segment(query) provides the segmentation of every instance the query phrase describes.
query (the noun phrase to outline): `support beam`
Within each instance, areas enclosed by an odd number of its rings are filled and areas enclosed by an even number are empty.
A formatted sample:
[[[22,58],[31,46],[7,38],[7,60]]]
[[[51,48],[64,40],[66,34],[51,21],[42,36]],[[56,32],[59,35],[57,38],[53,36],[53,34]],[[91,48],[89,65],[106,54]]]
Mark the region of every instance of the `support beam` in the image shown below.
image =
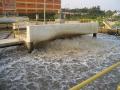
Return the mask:
[[[33,42],[27,42],[27,45],[28,53],[31,53],[33,51],[34,47]]]
[[[93,33],[93,38],[96,38],[97,37],[97,33]]]

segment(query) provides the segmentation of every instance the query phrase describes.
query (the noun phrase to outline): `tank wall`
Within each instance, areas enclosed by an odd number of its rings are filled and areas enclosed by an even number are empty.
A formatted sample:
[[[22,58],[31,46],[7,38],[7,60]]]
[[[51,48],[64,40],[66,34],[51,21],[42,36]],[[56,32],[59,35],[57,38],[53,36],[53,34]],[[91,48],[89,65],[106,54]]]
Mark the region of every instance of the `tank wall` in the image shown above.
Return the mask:
[[[57,36],[71,34],[87,34],[98,33],[98,23],[94,22],[96,23],[85,23],[69,24],[55,24],[39,25],[33,25],[27,26],[27,37],[26,42],[39,42],[48,40],[53,38]]]

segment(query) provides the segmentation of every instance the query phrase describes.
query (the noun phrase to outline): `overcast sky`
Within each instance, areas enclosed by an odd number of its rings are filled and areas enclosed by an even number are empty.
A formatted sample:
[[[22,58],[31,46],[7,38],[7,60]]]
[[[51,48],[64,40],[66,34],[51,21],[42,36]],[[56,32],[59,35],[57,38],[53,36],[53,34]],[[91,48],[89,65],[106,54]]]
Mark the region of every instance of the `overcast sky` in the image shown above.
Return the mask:
[[[100,6],[102,10],[119,10],[120,12],[120,0],[61,0],[62,2],[62,8],[80,8],[87,7],[98,6],[99,5]]]

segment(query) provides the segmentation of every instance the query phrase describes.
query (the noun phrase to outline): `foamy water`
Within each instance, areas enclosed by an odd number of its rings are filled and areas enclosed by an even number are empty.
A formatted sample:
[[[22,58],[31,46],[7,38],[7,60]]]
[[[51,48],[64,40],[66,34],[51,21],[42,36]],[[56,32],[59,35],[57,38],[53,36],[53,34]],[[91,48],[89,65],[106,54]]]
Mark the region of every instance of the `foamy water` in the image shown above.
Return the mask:
[[[79,36],[77,37],[62,39],[58,39],[50,42],[46,44],[40,45],[30,54],[28,54],[26,48],[22,46],[16,47],[12,47],[4,49],[4,50],[0,49],[0,61],[0,90],[67,90],[71,87],[79,83],[100,71],[101,70],[119,61],[120,61],[120,38],[115,36],[107,35],[103,34],[99,34],[97,39],[93,38],[92,39],[92,35]],[[110,73],[104,76],[97,80],[93,83],[85,87],[83,90],[115,90],[119,82],[120,84],[120,68],[117,68]]]

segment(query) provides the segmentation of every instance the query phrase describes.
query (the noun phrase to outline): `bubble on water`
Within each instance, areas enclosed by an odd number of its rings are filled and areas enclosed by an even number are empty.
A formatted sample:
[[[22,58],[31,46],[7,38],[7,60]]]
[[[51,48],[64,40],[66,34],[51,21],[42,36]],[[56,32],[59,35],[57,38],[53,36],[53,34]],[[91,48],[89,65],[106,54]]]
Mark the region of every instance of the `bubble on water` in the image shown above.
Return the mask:
[[[91,35],[87,35],[79,37],[60,39],[55,40],[50,42],[43,46],[40,46],[34,50],[31,54],[28,54],[26,50],[25,51],[23,47],[19,47],[23,49],[9,48],[7,48],[4,52],[4,53],[6,57],[2,57],[0,60],[0,87],[2,84],[4,89],[10,89],[8,88],[20,90],[19,89],[19,88],[24,89],[33,89],[33,88],[37,90],[67,90],[71,87],[82,81],[83,81],[92,76],[103,69],[119,61],[120,57],[120,50],[119,52],[120,46],[119,48],[120,43],[120,39],[119,39],[114,36],[102,34],[98,34],[98,38],[94,39],[93,39]],[[120,77],[119,73],[120,71],[118,67],[115,72],[114,71],[101,78],[98,80],[87,86],[84,90],[91,90],[96,89],[103,90],[107,89],[108,90],[115,90],[113,89],[115,88],[111,87],[111,83],[112,83],[116,84],[120,81]],[[18,85],[21,85],[25,88],[19,87],[20,86]]]

